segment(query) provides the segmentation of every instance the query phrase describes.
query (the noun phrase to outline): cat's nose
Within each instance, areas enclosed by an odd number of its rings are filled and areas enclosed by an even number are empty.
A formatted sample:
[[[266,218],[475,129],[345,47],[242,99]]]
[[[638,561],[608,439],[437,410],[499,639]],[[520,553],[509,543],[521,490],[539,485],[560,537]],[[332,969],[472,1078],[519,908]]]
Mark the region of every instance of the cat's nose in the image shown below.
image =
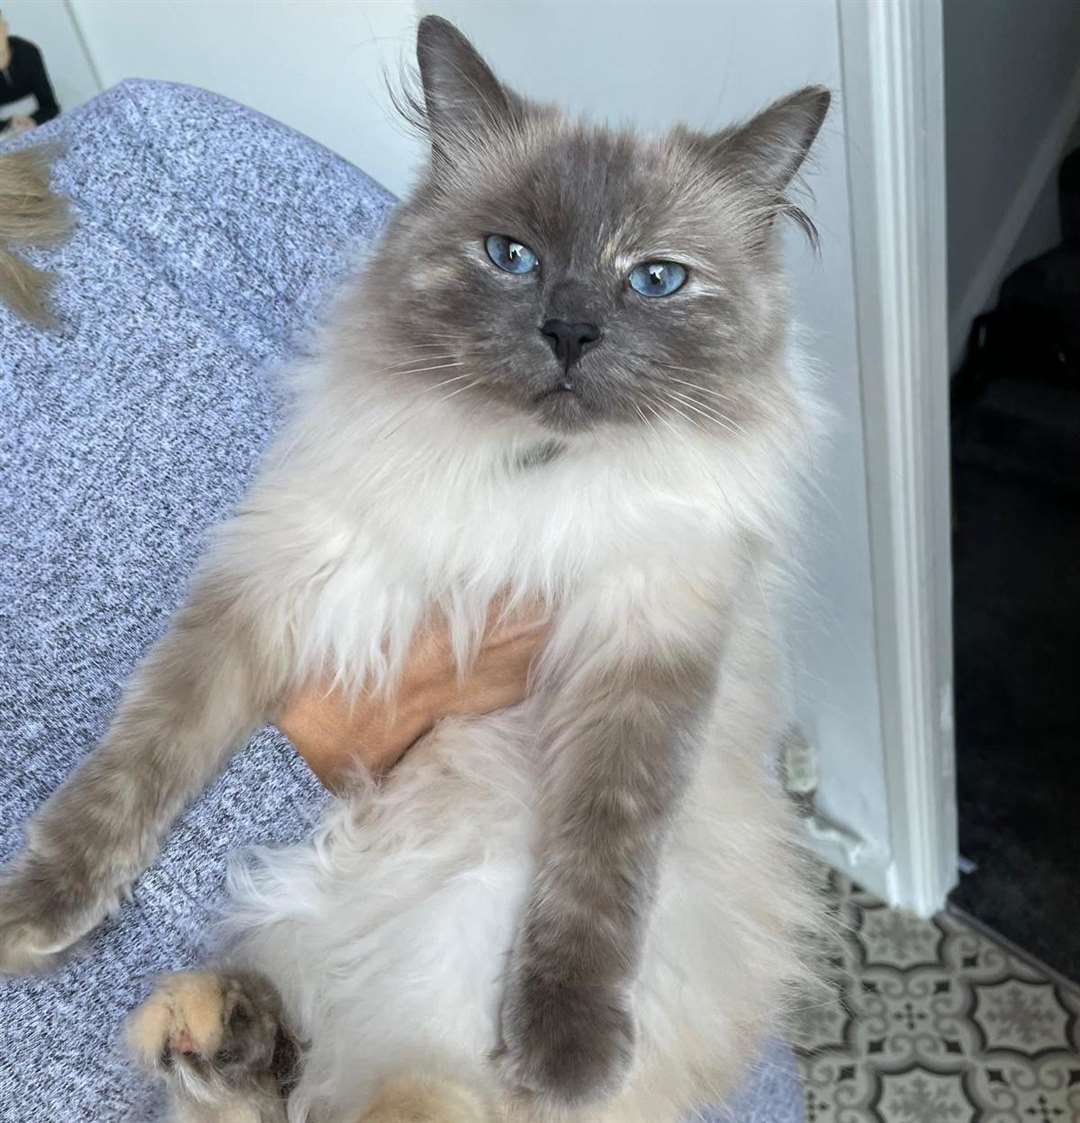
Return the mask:
[[[559,319],[548,319],[539,329],[548,341],[561,364],[567,370],[576,363],[587,348],[600,340],[601,336],[600,328],[593,323],[579,322],[571,322]]]

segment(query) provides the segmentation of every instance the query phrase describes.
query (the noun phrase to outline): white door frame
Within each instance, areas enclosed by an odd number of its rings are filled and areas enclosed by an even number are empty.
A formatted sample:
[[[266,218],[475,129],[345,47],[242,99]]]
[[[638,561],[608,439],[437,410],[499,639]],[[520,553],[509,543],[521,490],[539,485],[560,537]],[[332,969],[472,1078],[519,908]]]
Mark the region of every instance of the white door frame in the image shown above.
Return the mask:
[[[872,574],[892,854],[886,882],[889,901],[927,915],[942,907],[957,876],[957,828],[952,710],[952,662],[943,59],[941,0],[838,0],[843,68],[871,541]]]

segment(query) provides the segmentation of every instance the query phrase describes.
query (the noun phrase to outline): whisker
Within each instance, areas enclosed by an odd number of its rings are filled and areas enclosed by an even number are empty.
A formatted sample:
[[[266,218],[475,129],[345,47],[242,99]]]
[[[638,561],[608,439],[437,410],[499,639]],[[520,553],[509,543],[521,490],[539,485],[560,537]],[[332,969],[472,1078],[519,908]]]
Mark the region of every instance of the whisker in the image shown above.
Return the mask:
[[[465,391],[479,384],[484,379],[478,378],[472,382],[451,392],[438,400],[440,403],[448,400],[457,394]]]
[[[642,421],[653,434],[658,437],[658,433],[641,407],[635,402],[633,404],[635,409]]]
[[[423,409],[446,401],[460,393],[470,389],[482,382],[484,378],[480,377],[469,383],[433,401],[422,402],[419,408]],[[380,440],[388,438],[398,431],[404,425],[408,418],[404,418],[393,430],[380,436]],[[463,377],[469,376],[467,374],[446,381],[456,381]],[[409,405],[416,405],[412,401]],[[432,387],[428,389],[433,389],[436,387]]]
[[[729,395],[724,394],[712,388],[678,378],[673,375],[669,375],[670,380],[688,386],[703,393],[719,398],[726,401],[735,401],[735,399]],[[688,372],[706,374],[709,372],[701,371],[693,372],[691,368],[677,367],[664,367],[665,373],[673,369]]]
[[[726,490],[711,469],[706,459],[667,419],[657,412],[654,416],[674,434],[681,439],[686,448],[699,463],[704,473],[714,484],[731,517],[735,520],[735,512]],[[755,555],[752,551],[748,556],[755,581],[765,604],[769,603],[765,596],[764,587]],[[696,424],[669,401],[667,405],[693,424],[695,428],[700,429]]]
[[[464,361],[453,361],[430,366],[419,367],[406,370],[401,370],[396,372],[400,377],[454,367],[458,367],[464,365]]]
[[[679,408],[679,405],[664,388],[658,387],[652,397],[654,404],[663,406],[680,416],[690,424],[698,431],[706,432],[700,424]]]
[[[417,407],[417,400],[443,387],[471,376],[472,371],[466,371],[465,373],[451,377],[417,391],[410,400],[392,414],[390,418],[386,421],[383,428],[375,438],[380,441],[389,437],[399,429],[400,425],[391,430],[387,430],[387,426],[389,426],[404,413]],[[419,409],[434,403],[430,402],[421,402]]]
[[[705,433],[704,428],[697,422],[687,414],[683,412],[671,399],[667,399],[662,403],[669,409],[681,417],[697,431]]]
[[[712,410],[700,403],[695,401],[688,396],[677,391],[667,388],[665,392],[674,396],[687,407],[704,416],[713,420],[732,433],[747,435],[744,430],[728,417]]]
[[[414,355],[408,358],[381,368],[375,368],[365,371],[369,375],[375,375],[385,373],[393,372],[401,369],[416,361],[426,362],[432,360],[438,361],[455,359],[455,354],[446,354],[444,355]]]
[[[689,452],[697,461],[705,474],[713,483],[723,502],[734,520],[735,510],[731,504],[731,500],[723,484],[718,480],[710,465],[705,458],[693,445],[668,419],[658,412],[655,417],[681,440]],[[750,565],[760,588],[761,580],[756,559],[750,554]],[[702,429],[668,401],[668,407],[693,424],[695,429]]]
[[[444,379],[437,383],[420,391],[420,394],[425,394],[462,379],[469,377],[472,372],[471,371]]]
[[[703,415],[711,418],[716,421],[729,431],[740,434],[745,437],[749,436],[744,428],[728,417],[709,411],[702,405],[689,400],[683,395],[679,395],[677,391],[673,391],[667,388],[666,393],[674,393],[688,407]],[[737,455],[736,460],[747,474],[757,481],[757,476],[751,472],[745,461]],[[669,405],[673,404],[669,400]]]

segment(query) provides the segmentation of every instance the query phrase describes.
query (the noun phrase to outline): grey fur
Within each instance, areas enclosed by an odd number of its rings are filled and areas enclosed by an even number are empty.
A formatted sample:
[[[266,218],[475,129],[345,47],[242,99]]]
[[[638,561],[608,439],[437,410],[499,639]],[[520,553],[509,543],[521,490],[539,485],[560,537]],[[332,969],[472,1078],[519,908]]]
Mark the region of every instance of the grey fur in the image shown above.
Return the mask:
[[[552,429],[570,431],[606,422],[641,424],[671,411],[718,428],[751,424],[768,388],[746,375],[772,369],[769,352],[784,344],[786,317],[777,251],[769,233],[778,214],[801,215],[784,194],[822,123],[830,101],[827,90],[810,87],[774,104],[747,125],[707,137],[680,129],[658,143],[562,120],[556,111],[528,104],[502,86],[457,29],[433,16],[421,23],[419,56],[432,144],[439,156],[413,200],[399,214],[374,276],[407,279],[410,289],[390,304],[404,318],[422,316],[437,331],[473,325],[469,357],[487,376],[472,391],[486,408],[534,409]],[[645,936],[661,846],[696,750],[695,728],[713,691],[724,612],[702,621],[702,647],[608,667],[603,680],[559,682],[540,740],[550,766],[539,867],[508,974],[498,1061],[511,1086],[569,1105],[615,1093],[633,1061],[634,1023],[628,998]],[[561,375],[536,327],[550,317],[599,324],[605,339],[583,357],[574,395],[541,396]],[[671,255],[670,245],[697,260],[687,292],[648,302],[627,287],[626,274],[633,263]],[[480,244],[479,214],[490,231],[511,235],[540,253],[540,276],[506,276],[459,247]],[[407,259],[422,260],[435,247],[431,281]]]
[[[629,995],[640,962],[663,843],[700,743],[699,726],[715,690],[723,616],[703,620],[701,648],[658,654],[647,662],[630,658],[604,670],[602,676],[561,683],[541,730],[541,749],[547,757],[539,865],[509,971],[501,1018],[503,1042],[497,1058],[511,1086],[572,1105],[617,1093],[633,1059],[634,1025]]]
[[[782,377],[787,315],[774,223],[796,212],[785,193],[825,115],[829,93],[813,86],[777,103],[746,125],[710,136],[679,129],[656,141],[570,121],[505,89],[464,38],[446,22],[430,16],[421,22],[418,52],[433,159],[413,196],[400,207],[361,281],[339,304],[336,355],[362,354],[376,338],[394,358],[421,359],[430,345],[466,364],[470,379],[458,391],[478,418],[527,415],[549,432],[517,464],[534,469],[558,457],[559,441],[600,426],[663,425],[674,415],[721,436],[787,410],[791,394]],[[540,733],[546,766],[538,872],[507,974],[499,1063],[513,1087],[565,1106],[616,1092],[633,1060],[634,1022],[629,997],[645,941],[659,857],[694,757],[697,727],[715,684],[727,622],[727,587],[703,597],[692,644],[622,654],[594,672],[552,677],[543,687],[552,702]],[[259,596],[243,596],[245,587],[264,588],[262,510],[255,501],[234,520],[187,605],[138,671],[104,742],[33,820],[26,851],[0,882],[0,970],[42,967],[97,923],[152,858],[164,830],[255,726],[272,716],[293,671],[294,652],[281,632],[263,633]],[[548,393],[566,375],[538,328],[550,318],[597,324],[604,335],[575,365],[571,392]],[[628,288],[627,273],[641,261],[676,257],[690,269],[687,286],[671,297],[649,301]],[[482,245],[488,233],[508,234],[536,249],[542,264],[537,273],[514,277],[491,266]],[[444,382],[446,364],[405,362],[385,376],[429,391]]]
[[[399,208],[362,287],[360,303],[379,310],[387,336],[406,348],[422,323],[425,340],[455,336],[477,379],[463,393],[477,409],[528,411],[553,430],[571,432],[607,421],[638,425],[681,412],[710,427],[751,423],[765,410],[762,398],[786,392],[760,380],[785,340],[787,311],[778,242],[769,235],[777,217],[792,216],[810,232],[810,221],[785,194],[828,110],[829,92],[810,86],[775,103],[747,124],[708,136],[680,128],[658,139],[567,120],[555,108],[527,102],[504,88],[461,33],[436,16],[421,22],[418,51],[425,101],[412,114],[430,133],[434,157],[413,196]],[[550,318],[598,324],[604,336],[576,365],[575,393],[543,397],[563,374],[538,326]],[[689,283],[671,298],[648,300],[627,287],[628,270],[641,261],[672,256],[690,265]],[[542,265],[534,275],[512,276],[491,267],[481,243],[488,232],[510,235],[537,251]],[[439,381],[443,370],[416,375],[428,384]]]
[[[168,633],[148,654],[130,682],[105,739],[30,822],[26,848],[0,880],[0,971],[23,972],[47,967],[118,905],[123,893],[154,858],[161,836],[190,799],[205,787],[254,728],[268,720],[277,683],[270,662],[273,649],[259,644],[253,623],[239,614],[225,581],[208,576],[197,582],[189,604],[177,614]]]

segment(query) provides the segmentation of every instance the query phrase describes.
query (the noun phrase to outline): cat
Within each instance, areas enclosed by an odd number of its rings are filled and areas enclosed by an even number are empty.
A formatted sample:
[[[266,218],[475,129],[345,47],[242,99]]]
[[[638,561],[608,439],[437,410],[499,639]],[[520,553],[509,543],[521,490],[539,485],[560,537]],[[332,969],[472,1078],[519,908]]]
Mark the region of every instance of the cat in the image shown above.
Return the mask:
[[[442,721],[381,784],[361,781],[335,806],[312,843],[266,855],[235,876],[228,957],[215,969],[167,978],[130,1023],[133,1050],[170,1084],[176,1120],[442,1120],[670,1121],[730,1092],[803,969],[797,935],[815,910],[794,856],[789,811],[767,768],[783,719],[772,630],[815,410],[791,343],[778,228],[785,215],[810,224],[786,194],[827,113],[829,92],[812,86],[776,102],[746,124],[709,135],[681,127],[656,140],[569,119],[508,89],[451,23],[429,16],[419,24],[417,51],[430,162],[365,266],[330,307],[311,354],[294,363],[295,410],[236,515],[219,530],[185,605],[134,674],[105,739],[28,824],[26,847],[0,880],[0,970],[44,969],[101,920],[151,860],[172,819],[299,683],[330,673],[346,688],[392,690],[416,629],[438,617],[449,623],[459,661],[468,664],[492,604],[540,599],[553,622],[524,703],[490,717]],[[282,1068],[293,1070],[286,1107]]]

